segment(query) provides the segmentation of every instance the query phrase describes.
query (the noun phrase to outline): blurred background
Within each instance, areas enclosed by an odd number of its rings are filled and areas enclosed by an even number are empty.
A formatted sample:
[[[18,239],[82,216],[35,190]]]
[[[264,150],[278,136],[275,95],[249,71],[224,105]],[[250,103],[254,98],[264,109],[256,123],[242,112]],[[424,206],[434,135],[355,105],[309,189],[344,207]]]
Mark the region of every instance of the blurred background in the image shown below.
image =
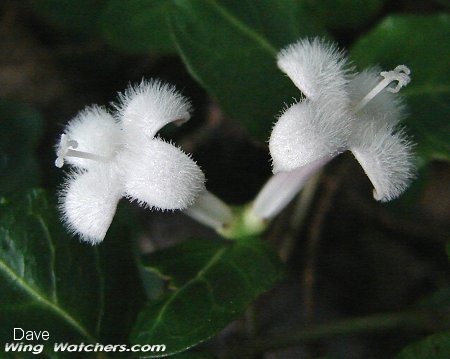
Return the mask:
[[[106,105],[117,99],[117,92],[142,79],[157,78],[173,84],[192,101],[195,111],[191,120],[180,128],[170,126],[161,132],[164,138],[173,140],[193,156],[206,174],[208,189],[229,204],[242,205],[251,200],[272,173],[267,145],[268,131],[277,114],[292,98],[286,97],[273,105],[274,111],[263,114],[254,109],[237,104],[237,111],[247,112],[241,119],[229,103],[236,83],[231,70],[213,63],[199,50],[200,60],[195,58],[196,43],[183,40],[200,37],[195,21],[178,21],[171,1],[63,0],[2,0],[0,9],[0,194],[24,191],[31,188],[46,188],[54,197],[65,173],[54,166],[54,146],[65,124],[88,104]],[[203,346],[220,356],[232,355],[247,335],[265,335],[289,333],[295,329],[346,318],[405,310],[439,292],[442,300],[450,302],[448,257],[444,248],[449,240],[450,188],[448,106],[448,69],[441,79],[447,101],[439,100],[440,112],[420,118],[440,130],[436,139],[427,133],[415,135],[420,152],[426,146],[428,152],[419,158],[420,170],[417,180],[402,198],[386,205],[373,201],[370,182],[350,153],[343,154],[328,165],[312,190],[305,218],[298,219],[298,201],[294,201],[274,222],[265,236],[277,249],[287,264],[288,274],[285,280],[260,298],[242,319],[233,323]],[[393,16],[433,16],[449,11],[448,1],[373,0],[369,1],[320,1],[306,0],[300,3],[314,23],[307,23],[306,35],[322,35],[333,39],[342,47],[350,49],[356,64],[365,64],[365,46],[384,44],[384,32],[377,41],[377,31],[390,31],[384,20]],[[384,331],[320,340],[270,349],[253,357],[268,358],[390,358],[408,344],[431,333],[431,328],[420,330]],[[194,236],[217,237],[214,233],[179,213],[150,212],[132,206],[128,209],[138,218],[144,229],[139,238],[140,249],[145,253],[172,246]],[[291,42],[277,32],[280,28],[266,19],[272,18],[259,9],[265,20],[258,25],[249,15],[248,24],[269,37],[278,49]],[[210,31],[225,42],[216,48],[210,48],[212,55],[221,51],[232,53],[234,39],[211,17]],[[440,35],[442,55],[449,55],[449,21]],[[222,1],[226,9],[241,9],[245,23],[246,5],[231,1]],[[247,114],[254,111],[265,128],[254,130],[252,119]],[[264,83],[266,68],[259,68],[252,76]],[[205,26],[207,11],[198,14],[197,22]],[[419,110],[430,112],[434,103],[430,99]],[[171,11],[172,21],[180,26],[172,31],[167,18]],[[219,75],[208,74],[206,69],[212,66]],[[439,148],[434,153],[432,141],[439,142]],[[426,54],[414,53],[427,62]],[[258,107],[257,92],[252,106]],[[424,146],[420,142],[421,138],[428,138]],[[411,116],[418,107],[412,104]],[[234,71],[239,78],[239,65]],[[428,27],[418,32],[426,34]]]

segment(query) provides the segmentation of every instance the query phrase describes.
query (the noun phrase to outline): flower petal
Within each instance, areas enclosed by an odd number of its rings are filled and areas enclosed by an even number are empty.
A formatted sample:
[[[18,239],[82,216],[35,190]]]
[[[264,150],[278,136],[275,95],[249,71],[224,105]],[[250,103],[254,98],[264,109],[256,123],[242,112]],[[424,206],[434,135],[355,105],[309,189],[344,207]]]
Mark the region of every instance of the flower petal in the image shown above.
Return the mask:
[[[60,209],[64,221],[72,232],[80,235],[81,239],[92,244],[97,244],[103,240],[114,216],[118,202],[122,196],[122,186],[117,175],[109,166],[103,165],[99,165],[86,172],[73,173],[66,181],[65,186],[60,193]]]
[[[77,115],[74,119],[69,122],[64,131],[70,138],[78,143],[76,150],[90,153],[107,158],[113,157],[121,143],[122,133],[120,126],[115,120],[104,108],[97,106],[92,106],[86,108]],[[78,168],[87,169],[94,166],[98,163],[92,160],[75,157],[65,157],[64,161]]]
[[[161,82],[157,80],[143,81],[135,87],[131,86],[122,94],[120,94],[120,103],[116,106],[128,141],[131,146],[134,142],[140,147],[140,139],[145,140],[152,139],[159,130],[168,123],[175,121],[180,124],[190,119],[191,106],[189,101],[176,90],[175,87]]]
[[[196,163],[187,155],[178,148],[160,139],[153,139],[139,149],[140,152],[128,149],[121,153],[118,160],[124,176],[126,194],[130,199],[138,201],[140,205],[145,205],[151,208],[155,207],[164,210],[184,209],[193,204],[204,187],[205,176]]]
[[[401,98],[398,93],[392,93],[384,89],[370,101],[360,110],[358,111],[357,116],[368,123],[373,121],[374,116],[379,121],[384,121],[385,124],[393,128],[405,117],[405,106]],[[370,68],[363,71],[354,77],[348,85],[351,104],[352,109],[383,79],[380,75],[380,70],[376,68]]]
[[[350,133],[351,125],[345,107],[339,102],[335,103],[318,100],[316,101],[305,101],[293,105],[283,113],[273,128],[269,142],[269,148],[273,161],[273,169],[274,173],[281,171],[291,171],[295,169],[306,165],[312,162],[325,157],[332,157],[343,151],[347,145],[347,139]]]
[[[342,51],[339,51],[335,45],[319,38],[311,39],[304,39],[288,46],[280,51],[277,57],[277,63],[279,68],[286,73],[307,98],[314,99],[323,96],[338,98],[343,101],[348,101],[346,93],[346,86],[350,72],[347,59]]]
[[[414,176],[415,168],[413,161],[412,144],[402,131],[393,132],[392,126],[386,124],[382,125],[374,119],[371,124],[364,123],[356,129],[352,135],[350,149],[363,168],[372,183],[374,187],[374,198],[379,201],[386,202],[398,197],[408,186]]]

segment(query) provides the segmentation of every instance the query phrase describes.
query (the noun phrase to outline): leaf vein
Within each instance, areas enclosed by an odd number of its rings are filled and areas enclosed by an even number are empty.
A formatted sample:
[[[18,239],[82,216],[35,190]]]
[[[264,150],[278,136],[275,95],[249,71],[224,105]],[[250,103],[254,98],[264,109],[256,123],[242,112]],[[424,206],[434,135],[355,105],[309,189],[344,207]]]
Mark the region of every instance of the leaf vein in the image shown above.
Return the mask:
[[[29,295],[49,308],[54,312],[62,317],[68,323],[79,332],[88,339],[92,342],[96,342],[96,339],[79,323],[68,313],[63,309],[61,307],[57,306],[40,293],[33,288],[27,283],[19,276],[0,258],[0,268],[6,275],[8,277],[14,281]]]
[[[151,328],[146,332],[150,335],[152,335],[157,326],[161,321],[168,307],[171,303],[182,291],[193,283],[202,280],[206,281],[204,275],[208,269],[210,269],[223,255],[229,248],[225,247],[217,251],[215,255],[207,262],[203,269],[198,272],[195,277],[194,277],[186,283],[171,295],[169,299],[165,302],[160,311]]]
[[[215,0],[207,0],[216,10],[216,11],[232,24],[237,29],[248,37],[254,40],[264,49],[272,55],[270,56],[276,56],[278,51],[268,40],[261,36],[256,32],[234,16],[228,11],[222,7],[218,5]]]

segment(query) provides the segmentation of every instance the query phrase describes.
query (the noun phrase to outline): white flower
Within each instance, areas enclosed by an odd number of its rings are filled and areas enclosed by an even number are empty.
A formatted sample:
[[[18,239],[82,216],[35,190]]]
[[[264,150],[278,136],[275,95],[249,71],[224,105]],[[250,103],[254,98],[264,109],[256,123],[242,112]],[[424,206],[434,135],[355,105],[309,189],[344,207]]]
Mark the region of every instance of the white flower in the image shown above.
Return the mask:
[[[412,145],[398,125],[403,116],[404,107],[396,92],[409,82],[409,69],[402,65],[389,72],[380,72],[374,69],[368,69],[358,74],[350,70],[344,56],[334,46],[316,39],[312,41],[304,40],[281,51],[278,58],[279,65],[307,97],[302,101],[293,105],[282,114],[273,129],[269,143],[275,172],[282,171],[290,171],[324,158],[329,159],[346,150],[352,151],[374,186],[374,197],[381,201],[388,201],[399,196],[408,186],[414,172],[411,150]],[[398,82],[397,87],[384,90],[393,80]]]
[[[284,208],[313,174],[334,157],[343,151],[350,150],[362,166],[374,187],[374,198],[383,202],[396,198],[407,188],[414,174],[412,144],[398,126],[399,122],[404,116],[404,105],[396,93],[410,81],[408,68],[402,64],[390,72],[381,72],[376,69],[369,69],[357,74],[342,52],[334,45],[318,38],[302,40],[280,51],[278,55],[278,67],[286,73],[306,97],[286,109],[279,118],[273,129],[269,142],[269,147],[273,162],[274,175],[259,193],[252,207],[253,216],[265,219],[272,218]],[[398,84],[393,88],[388,86],[394,81]]]
[[[67,161],[74,169],[68,178],[60,194],[60,207],[64,220],[71,231],[80,235],[81,239],[94,244],[102,241],[111,223],[119,200],[124,196],[146,207],[164,210],[184,209],[192,205],[204,190],[204,174],[195,162],[177,147],[156,137],[157,132],[165,125],[171,122],[183,123],[190,118],[191,105],[171,86],[155,81],[143,82],[139,86],[130,88],[120,96],[120,103],[115,106],[118,110],[115,118],[104,109],[96,106],[88,107],[66,126],[57,150],[58,157],[55,163],[59,168]]]

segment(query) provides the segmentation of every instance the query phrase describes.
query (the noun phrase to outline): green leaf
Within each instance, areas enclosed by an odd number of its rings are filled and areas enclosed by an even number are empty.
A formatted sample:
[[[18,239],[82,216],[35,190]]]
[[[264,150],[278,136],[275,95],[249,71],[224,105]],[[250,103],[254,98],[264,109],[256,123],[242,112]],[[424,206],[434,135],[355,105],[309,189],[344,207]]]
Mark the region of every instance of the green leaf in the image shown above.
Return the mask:
[[[2,131],[0,131],[0,194],[4,194],[8,192],[18,191],[38,185],[40,180],[40,171],[35,154],[36,148],[42,135],[42,120],[40,114],[32,108],[22,103],[0,100],[0,121],[2,124]]]
[[[182,353],[171,356],[171,358],[176,359],[217,359],[217,357],[210,353],[201,351],[190,351],[186,352],[182,352]]]
[[[164,291],[164,281],[160,275],[153,270],[149,269],[150,268],[140,266],[141,271],[141,278],[147,298],[150,300],[155,300],[159,298],[163,295]]]
[[[450,332],[445,333],[440,333],[429,336],[404,348],[396,357],[396,359],[416,359],[429,358],[433,359],[448,358],[450,357]],[[428,297],[422,300],[414,306],[415,309],[420,310],[437,310],[441,309],[444,310],[450,308],[450,287],[443,287]]]
[[[446,332],[442,333],[439,333],[429,336],[424,339],[417,342],[409,345],[402,350],[395,358],[398,359],[448,359],[450,356],[450,332]]]
[[[400,64],[408,65],[412,71],[412,82],[401,92],[406,96],[410,114],[406,122],[407,127],[413,135],[418,144],[417,151],[423,163],[433,158],[441,158],[450,159],[450,133],[448,96],[450,92],[450,69],[448,65],[448,49],[450,45],[450,16],[446,14],[422,16],[413,15],[388,17],[373,30],[356,43],[352,50],[353,59],[360,69],[378,64],[384,69],[391,69]]]
[[[148,305],[139,316],[132,334],[132,343],[164,343],[167,348],[165,354],[173,354],[187,349],[215,335],[229,323],[238,318],[248,305],[260,294],[272,288],[282,275],[282,267],[279,258],[266,242],[253,238],[247,238],[234,243],[193,240],[167,250],[153,254],[145,258],[145,267],[163,274],[166,278],[170,278],[174,291],[159,301]]]
[[[176,0],[170,12],[170,22],[175,42],[179,52],[189,71],[210,94],[215,96],[225,111],[247,129],[250,134],[264,141],[268,139],[270,129],[275,118],[286,102],[291,102],[293,96],[300,98],[300,93],[286,76],[276,67],[276,54],[280,48],[305,36],[325,33],[304,10],[299,0],[286,0],[281,2],[244,0],[217,1],[213,0]]]
[[[130,332],[138,313],[144,304],[146,298],[138,267],[138,260],[133,240],[142,232],[130,203],[120,203],[111,225],[103,242],[96,247],[99,253],[102,271],[105,275],[105,308],[100,337],[101,341],[107,343],[119,343],[124,344],[128,342]]]
[[[417,144],[417,152],[424,164],[427,160],[438,159],[450,160],[450,125],[448,120],[450,117],[450,112],[448,100],[449,96],[442,93],[415,93],[411,91],[406,93],[410,113],[410,117],[407,120],[406,124],[411,131]],[[449,84],[446,91],[450,90]]]
[[[142,262],[144,268],[158,274],[161,278],[170,279],[170,283],[174,288],[178,288],[195,276],[205,265],[210,259],[213,254],[224,247],[224,243],[210,240],[192,240],[186,242],[179,246],[158,252],[154,254],[143,257]]]
[[[434,0],[435,3],[445,7],[450,8],[450,0]]]
[[[11,341],[14,327],[29,328],[33,330],[48,330],[52,341],[96,342],[103,318],[104,302],[104,279],[99,264],[99,256],[96,248],[82,244],[66,235],[65,231],[58,222],[55,206],[49,203],[43,191],[33,191],[20,196],[1,200],[0,205],[0,316],[1,320],[0,337],[2,342]]]
[[[166,17],[167,11],[172,1],[164,0],[112,0],[107,5],[102,15],[101,22],[103,35],[107,42],[120,50],[131,53],[139,53],[153,51],[161,53],[172,53],[175,49],[170,34],[169,28]]]
[[[98,21],[102,10],[107,1],[105,0],[32,0],[32,4],[34,8],[48,19],[54,24],[61,28],[82,34],[87,35],[97,32],[98,26]]]
[[[50,334],[50,345],[54,342],[89,342],[126,343],[133,322],[144,301],[144,295],[130,241],[123,240],[130,237],[130,226],[135,227],[132,220],[119,210],[103,243],[95,248],[68,235],[65,229],[61,226],[54,201],[48,200],[45,191],[34,190],[29,193],[0,199],[0,342],[11,342],[14,326],[32,330],[47,330]]]
[[[394,201],[388,202],[382,205],[386,210],[390,211],[391,214],[395,216],[407,216],[412,214],[417,207],[426,190],[430,180],[431,175],[430,170],[430,166],[420,166],[417,171],[416,177],[402,195]]]
[[[385,0],[323,0],[319,1],[315,0],[306,0],[306,6],[314,15],[318,17],[325,26],[332,29],[348,29],[360,27],[365,25],[381,11]]]
[[[441,309],[450,308],[450,287],[444,287],[439,289],[431,295],[421,301],[415,305],[415,308],[425,310]]]

